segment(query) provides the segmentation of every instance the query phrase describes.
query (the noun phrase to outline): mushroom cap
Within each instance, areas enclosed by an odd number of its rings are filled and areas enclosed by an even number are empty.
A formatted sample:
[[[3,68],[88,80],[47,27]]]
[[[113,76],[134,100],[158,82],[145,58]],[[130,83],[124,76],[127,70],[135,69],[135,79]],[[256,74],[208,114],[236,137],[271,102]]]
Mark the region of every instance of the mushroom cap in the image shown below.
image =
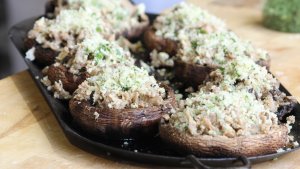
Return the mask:
[[[96,135],[100,135],[104,136],[108,138],[118,138],[122,137],[131,136],[135,137],[138,136],[153,135],[158,132],[158,126],[162,116],[168,112],[174,107],[176,106],[175,96],[173,90],[169,86],[163,85],[167,92],[167,97],[164,101],[164,104],[160,106],[155,106],[143,108],[136,108],[116,109],[102,108],[94,106],[87,100],[81,100],[71,99],[69,103],[70,112],[73,117],[73,119],[82,129],[91,134]]]
[[[288,130],[286,126],[282,125],[278,125],[278,127],[273,129],[267,134],[261,134],[246,136],[240,136],[232,138],[229,138],[225,136],[193,135],[193,136],[185,132],[181,132],[176,128],[170,124],[162,123],[159,128],[161,137],[164,141],[173,145],[186,152],[187,153],[191,153],[198,156],[248,156],[246,157],[272,153],[281,148],[287,145],[288,135]]]

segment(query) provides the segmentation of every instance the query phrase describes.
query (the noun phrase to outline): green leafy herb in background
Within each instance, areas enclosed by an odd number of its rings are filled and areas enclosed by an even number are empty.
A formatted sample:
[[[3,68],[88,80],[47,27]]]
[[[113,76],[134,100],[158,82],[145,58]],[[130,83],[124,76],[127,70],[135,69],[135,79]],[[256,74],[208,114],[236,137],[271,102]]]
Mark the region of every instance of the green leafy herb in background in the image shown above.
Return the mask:
[[[266,3],[263,11],[264,17],[263,23],[266,27],[280,31],[287,32],[300,32],[300,1],[298,0],[268,0]]]

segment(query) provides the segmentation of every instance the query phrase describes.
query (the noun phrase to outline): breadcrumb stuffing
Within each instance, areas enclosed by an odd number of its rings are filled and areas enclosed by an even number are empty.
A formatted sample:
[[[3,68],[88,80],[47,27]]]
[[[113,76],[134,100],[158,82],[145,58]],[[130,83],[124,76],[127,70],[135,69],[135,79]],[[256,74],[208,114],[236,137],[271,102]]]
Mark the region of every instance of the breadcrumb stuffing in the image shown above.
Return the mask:
[[[163,105],[164,99],[166,92],[164,88],[160,87],[156,80],[155,80],[153,76],[149,76],[147,71],[138,67],[119,64],[103,68],[103,73],[89,78],[84,82],[82,83],[76,91],[74,97],[79,100],[88,100],[93,94],[93,99],[96,105],[104,107],[112,108],[116,109],[133,108],[141,108],[145,107]]]
[[[154,71],[154,67],[149,65],[143,61],[141,59],[140,61],[141,67],[147,71],[149,73],[153,72]]]
[[[44,85],[48,87],[49,86],[51,86],[51,82],[48,78],[48,76],[44,76],[41,80],[41,81]]]
[[[283,148],[281,148],[276,151],[277,153],[281,153],[285,151]]]
[[[190,94],[187,99],[179,101],[179,110],[171,116],[169,123],[177,128],[182,132],[186,132],[192,135],[209,135],[213,136],[220,135],[231,138],[239,136],[246,136],[258,134],[267,134],[271,131],[279,127],[278,117],[275,113],[281,104],[287,104],[281,100],[288,98],[279,91],[279,83],[265,68],[258,65],[251,59],[244,57],[227,63],[222,67],[212,72],[209,76],[207,82],[200,87],[199,91]],[[295,121],[295,117],[291,116],[287,119],[286,127],[291,128],[290,124]]]
[[[26,52],[26,54],[25,58],[31,61],[34,61],[35,59],[35,54],[34,56],[35,51],[35,47],[34,47],[30,49]]]
[[[97,120],[99,118],[100,114],[98,112],[94,112],[93,116],[94,115],[95,116],[95,120]]]
[[[167,53],[163,52],[158,52],[155,50],[154,50],[150,53],[151,63],[154,67],[159,67],[164,66],[173,67],[174,65],[174,60],[171,58],[170,57]]]
[[[254,47],[250,42],[242,40],[235,34],[233,32],[229,31],[224,22],[200,8],[188,3],[182,3],[172,8],[169,12],[164,13],[157,18],[154,22],[155,33],[156,35],[165,39],[170,39],[178,43],[179,47],[175,56],[170,56],[162,52],[152,51],[150,55],[152,60],[151,64],[155,67],[166,66],[173,67],[175,60],[181,61],[187,63],[196,64],[214,67],[218,67],[231,60],[233,60],[239,57],[248,57],[261,64],[265,64],[269,60],[269,56],[267,52],[261,49]]]
[[[57,80],[52,87],[52,89],[54,92],[54,98],[63,99],[70,99],[71,97],[70,93],[68,91],[64,90],[62,82],[59,79],[58,83]]]
[[[168,12],[164,13],[158,17],[154,23],[154,27],[156,30],[156,35],[169,39],[175,40],[179,40],[181,35],[190,30],[190,28],[198,28],[200,27],[203,33],[206,32],[222,31],[227,29],[224,22],[214,16],[210,14],[206,11],[192,4],[183,2],[175,6]]]
[[[28,38],[33,39],[40,44],[45,48],[49,48],[55,51],[61,51],[65,46],[69,49],[73,49],[77,43],[82,41],[85,38],[91,37],[95,34],[99,34],[101,30],[102,35],[107,36],[111,34],[109,27],[101,18],[101,13],[96,13],[92,11],[87,11],[83,9],[76,10],[66,9],[60,12],[55,19],[48,19],[43,17],[36,21],[32,30],[30,30],[28,34]]]
[[[54,98],[63,99],[70,99],[71,97],[70,93],[64,90],[62,82],[60,80],[57,82],[56,82],[52,85],[51,81],[48,78],[48,76],[46,76],[42,78],[41,81],[47,88],[48,91],[50,91],[54,92]]]
[[[296,147],[300,146],[299,145],[298,141],[294,141],[296,142],[293,142],[293,146]]]
[[[295,116],[290,116],[286,118],[287,122],[286,123],[287,129],[288,127],[288,132],[290,132],[292,128],[291,124],[294,124],[295,122]]]
[[[78,10],[79,9],[83,9],[87,11],[92,11],[92,12],[101,14],[101,18],[107,23],[115,33],[121,33],[125,30],[129,30],[135,27],[140,24],[140,20],[145,14],[145,5],[143,4],[139,4],[134,6],[130,4],[131,3],[123,0],[115,0],[111,1],[103,0],[68,0],[69,3],[63,8],[65,8]]]

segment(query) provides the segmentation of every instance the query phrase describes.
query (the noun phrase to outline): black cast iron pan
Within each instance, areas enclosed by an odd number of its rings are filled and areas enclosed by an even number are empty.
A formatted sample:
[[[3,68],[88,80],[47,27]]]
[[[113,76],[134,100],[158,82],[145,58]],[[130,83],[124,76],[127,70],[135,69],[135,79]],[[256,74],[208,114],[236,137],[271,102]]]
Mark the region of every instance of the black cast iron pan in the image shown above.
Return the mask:
[[[88,152],[98,155],[107,155],[108,158],[117,158],[125,160],[158,165],[162,166],[206,168],[211,168],[206,165],[217,167],[231,167],[235,166],[235,168],[250,168],[250,163],[257,163],[274,159],[285,154],[299,149],[299,147],[285,150],[285,151],[276,153],[246,158],[245,157],[233,158],[214,158],[196,157],[192,155],[180,154],[166,145],[157,137],[137,140],[128,138],[123,140],[114,141],[96,138],[81,131],[77,126],[72,123],[72,118],[69,113],[67,103],[53,98],[51,94],[47,90],[41,83],[39,79],[42,77],[41,70],[38,66],[24,58],[29,68],[29,71],[40,90],[48,103],[68,140],[74,145]],[[34,21],[38,18],[31,18],[15,25],[10,30],[9,35],[14,44],[23,57],[25,56],[25,48],[23,42],[28,30],[32,28]],[[292,112],[296,117],[296,121],[290,134],[295,137],[295,141],[300,142],[300,106],[298,103]],[[288,95],[291,95],[282,85],[280,89]]]

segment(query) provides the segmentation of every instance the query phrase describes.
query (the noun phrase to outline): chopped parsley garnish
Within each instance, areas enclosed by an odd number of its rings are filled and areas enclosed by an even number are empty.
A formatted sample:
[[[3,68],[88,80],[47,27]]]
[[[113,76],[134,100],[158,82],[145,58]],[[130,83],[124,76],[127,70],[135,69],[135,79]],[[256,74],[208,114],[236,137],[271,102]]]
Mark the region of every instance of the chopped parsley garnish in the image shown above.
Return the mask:
[[[129,91],[130,89],[130,87],[128,86],[122,86],[122,90],[125,91]]]
[[[197,31],[198,33],[202,34],[206,34],[208,32],[206,30],[202,28],[198,28]]]
[[[196,49],[198,45],[197,41],[192,41],[191,44],[194,50],[195,49]]]
[[[97,62],[101,61],[101,60],[105,59],[105,57],[109,52],[110,54],[111,50],[109,44],[101,44],[95,53],[95,58]]]
[[[100,33],[102,32],[102,29],[99,27],[98,28],[97,26],[96,31]]]
[[[223,75],[225,71],[225,68],[223,67],[221,67],[219,68],[222,73]]]

